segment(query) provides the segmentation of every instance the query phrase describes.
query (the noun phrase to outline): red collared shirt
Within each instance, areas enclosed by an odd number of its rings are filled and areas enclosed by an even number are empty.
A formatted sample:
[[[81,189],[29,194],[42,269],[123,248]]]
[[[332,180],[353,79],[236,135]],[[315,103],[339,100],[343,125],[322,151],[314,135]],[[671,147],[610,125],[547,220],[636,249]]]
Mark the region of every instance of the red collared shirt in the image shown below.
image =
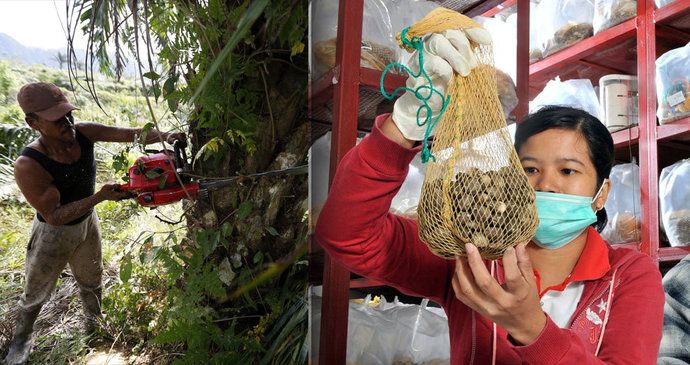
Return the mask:
[[[550,290],[563,291],[571,283],[576,282],[601,279],[610,269],[609,257],[608,253],[609,249],[607,243],[597,234],[593,234],[596,230],[590,226],[587,230],[587,239],[583,250],[571,274],[560,284],[549,287],[541,291],[540,277],[536,269],[534,273],[536,277],[537,285],[540,291],[540,297]]]
[[[541,290],[540,281],[540,277],[536,269],[534,272],[540,292],[540,303],[543,309],[559,327],[563,328],[567,327],[571,317],[575,311],[581,297],[584,287],[584,281],[601,279],[610,269],[610,265],[608,252],[609,248],[605,241],[597,234],[593,227],[589,227],[587,233],[587,239],[583,250],[577,262],[570,275],[560,284],[551,286]]]

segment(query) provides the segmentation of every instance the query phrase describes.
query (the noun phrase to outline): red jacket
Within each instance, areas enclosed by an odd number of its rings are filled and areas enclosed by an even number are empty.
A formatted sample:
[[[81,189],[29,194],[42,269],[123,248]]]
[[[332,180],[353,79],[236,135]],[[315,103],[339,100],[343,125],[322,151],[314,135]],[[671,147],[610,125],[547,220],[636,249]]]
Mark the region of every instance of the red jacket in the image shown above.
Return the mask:
[[[493,345],[493,324],[455,298],[451,283],[455,261],[443,259],[431,253],[418,236],[418,222],[389,213],[390,204],[406,176],[409,164],[419,149],[406,149],[384,136],[378,127],[386,115],[378,117],[373,132],[343,158],[339,166],[327,200],[318,219],[316,237],[328,254],[351,271],[394,287],[406,294],[429,298],[443,306],[448,316],[451,348],[451,364],[491,364]],[[536,341],[528,346],[516,346],[509,341],[506,332],[499,328],[495,347],[497,364],[655,364],[662,333],[664,297],[659,269],[647,255],[625,248],[614,249],[607,245],[610,270],[599,279],[586,281],[581,299],[567,329],[558,328],[550,319]],[[597,232],[591,229],[588,239],[601,240]],[[601,347],[595,355],[603,327]]]

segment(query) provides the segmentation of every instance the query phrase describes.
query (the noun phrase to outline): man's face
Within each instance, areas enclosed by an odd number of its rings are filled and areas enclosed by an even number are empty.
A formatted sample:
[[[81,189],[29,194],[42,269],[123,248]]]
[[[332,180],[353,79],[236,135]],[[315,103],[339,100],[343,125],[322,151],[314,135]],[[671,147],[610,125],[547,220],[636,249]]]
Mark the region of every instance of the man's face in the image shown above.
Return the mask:
[[[42,136],[58,140],[67,143],[73,143],[76,139],[76,132],[74,124],[74,120],[71,112],[70,112],[56,120],[51,121],[38,117],[34,119],[32,117],[33,123],[29,122],[30,126],[41,133]]]

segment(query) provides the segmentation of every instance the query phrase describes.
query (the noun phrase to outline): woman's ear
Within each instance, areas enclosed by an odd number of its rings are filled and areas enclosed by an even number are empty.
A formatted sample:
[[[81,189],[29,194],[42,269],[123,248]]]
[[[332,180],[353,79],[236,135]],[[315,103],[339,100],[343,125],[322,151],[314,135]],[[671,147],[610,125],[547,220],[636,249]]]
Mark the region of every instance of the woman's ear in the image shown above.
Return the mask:
[[[599,211],[599,210],[603,209],[608,197],[610,191],[611,185],[610,179],[606,178],[603,182],[599,192],[593,203],[593,207],[595,211]]]

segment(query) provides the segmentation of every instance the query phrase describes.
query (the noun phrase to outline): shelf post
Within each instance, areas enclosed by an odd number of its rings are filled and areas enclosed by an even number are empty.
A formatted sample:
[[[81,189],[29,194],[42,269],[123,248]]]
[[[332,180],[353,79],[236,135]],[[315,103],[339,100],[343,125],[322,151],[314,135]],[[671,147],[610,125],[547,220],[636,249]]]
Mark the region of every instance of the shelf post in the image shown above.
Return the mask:
[[[518,100],[518,104],[515,110],[516,121],[520,122],[528,113],[529,91],[529,87],[530,41],[529,37],[530,33],[530,0],[517,0],[517,53],[516,57],[517,61],[516,66],[516,84]]]
[[[330,184],[340,161],[347,151],[356,144],[358,113],[360,59],[362,34],[363,0],[340,0],[339,5],[335,71],[334,76],[334,103],[330,161]],[[345,365],[347,341],[349,281],[350,273],[336,262],[335,263],[326,252],[324,260],[322,314],[318,363],[326,365]]]
[[[641,210],[641,234],[640,251],[650,256],[653,260],[658,261],[659,257],[659,229],[658,170],[656,123],[655,61],[656,57],[656,32],[654,20],[654,0],[638,0],[637,31],[637,49],[638,59],[637,70],[638,76],[639,124],[639,147]]]

